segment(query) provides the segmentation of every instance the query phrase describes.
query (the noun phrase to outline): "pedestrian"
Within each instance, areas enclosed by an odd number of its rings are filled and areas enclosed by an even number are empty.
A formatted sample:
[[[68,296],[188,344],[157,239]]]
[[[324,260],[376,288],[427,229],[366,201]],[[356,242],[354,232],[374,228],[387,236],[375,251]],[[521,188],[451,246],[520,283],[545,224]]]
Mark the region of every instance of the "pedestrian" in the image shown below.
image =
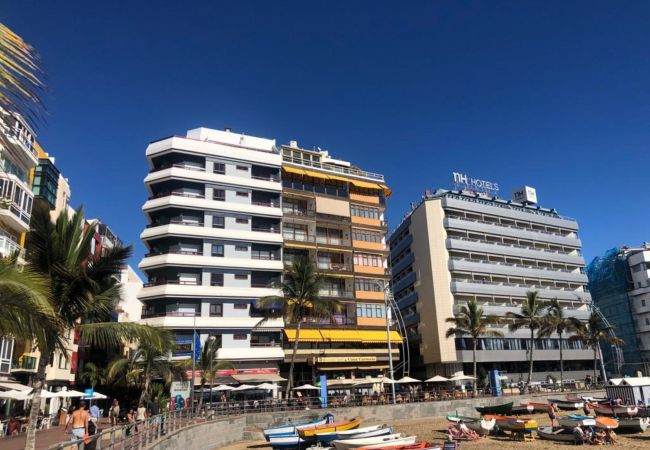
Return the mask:
[[[136,427],[136,431],[140,432],[143,428],[143,424],[147,417],[147,411],[143,403],[140,403],[137,409],[136,414],[136,421],[137,423]]]
[[[99,424],[100,418],[100,410],[97,405],[96,403],[92,405],[91,404],[89,411],[90,415],[90,419],[89,420],[97,426]]]
[[[556,415],[559,411],[558,407],[556,403],[550,403],[548,407],[548,416],[551,422],[551,428],[555,427],[556,417]],[[558,425],[559,427],[559,423],[558,421]]]
[[[111,407],[109,411],[109,417],[111,426],[116,426],[119,420],[120,407],[117,399],[114,399]]]
[[[88,427],[89,415],[85,408],[85,402],[82,401],[77,409],[73,412],[71,416],[71,420],[67,423],[64,429],[64,434],[67,434],[68,427],[71,426],[71,441],[76,441],[82,439],[88,435]]]

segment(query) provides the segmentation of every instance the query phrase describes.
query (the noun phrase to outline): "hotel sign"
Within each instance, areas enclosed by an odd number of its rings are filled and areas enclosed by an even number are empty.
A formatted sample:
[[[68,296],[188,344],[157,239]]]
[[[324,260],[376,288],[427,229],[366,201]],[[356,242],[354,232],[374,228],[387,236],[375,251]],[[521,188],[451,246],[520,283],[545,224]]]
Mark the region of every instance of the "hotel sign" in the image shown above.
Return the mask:
[[[314,358],[316,362],[323,363],[341,363],[372,362],[376,362],[377,358],[373,356],[350,356],[346,357],[320,357]]]
[[[454,182],[456,186],[475,191],[491,192],[495,193],[499,191],[499,187],[498,183],[493,182],[471,177],[466,174],[461,173],[457,172],[453,172],[453,176]]]

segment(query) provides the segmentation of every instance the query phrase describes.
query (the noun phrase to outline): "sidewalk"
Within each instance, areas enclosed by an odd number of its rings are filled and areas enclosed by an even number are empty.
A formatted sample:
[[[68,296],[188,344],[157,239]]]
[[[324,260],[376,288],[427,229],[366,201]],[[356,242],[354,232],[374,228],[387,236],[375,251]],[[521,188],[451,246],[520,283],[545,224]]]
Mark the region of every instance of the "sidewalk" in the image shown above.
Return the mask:
[[[64,435],[64,427],[53,426],[49,429],[40,430],[36,432],[36,450],[44,450],[52,445],[71,439],[69,434]],[[0,437],[0,449],[5,450],[23,450],[25,446],[26,436],[25,432],[15,436]],[[102,418],[98,427],[104,429],[109,428],[109,423],[107,418]]]

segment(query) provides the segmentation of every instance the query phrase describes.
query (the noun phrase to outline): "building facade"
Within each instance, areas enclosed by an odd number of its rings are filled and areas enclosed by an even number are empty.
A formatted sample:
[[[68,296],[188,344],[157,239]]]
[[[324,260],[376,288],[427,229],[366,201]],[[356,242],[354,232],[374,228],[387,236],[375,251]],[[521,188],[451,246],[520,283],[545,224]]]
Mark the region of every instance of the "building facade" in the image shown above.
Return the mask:
[[[489,194],[466,189],[458,191],[439,189],[435,193],[427,192],[391,235],[390,245],[393,291],[407,327],[410,349],[412,373],[425,377],[437,374],[449,376],[458,371],[472,373],[472,354],[470,340],[465,337],[445,338],[445,332],[452,325],[446,322],[463,305],[474,298],[486,313],[504,318],[508,312],[518,312],[528,291],[537,291],[543,300],[557,298],[565,308],[565,314],[583,320],[588,317],[591,298],[588,292],[577,222],[561,216],[554,210],[540,207],[530,202],[521,203],[501,199]],[[511,333],[504,324],[496,328],[504,334],[504,338],[485,338],[480,340],[477,355],[479,374],[498,368],[513,381],[527,378],[529,333],[526,329]],[[534,380],[543,380],[550,374],[557,377],[559,370],[559,346],[557,335],[534,343]],[[579,342],[564,340],[565,378],[583,378],[593,366],[592,351],[583,348]]]
[[[68,211],[69,215],[74,212],[69,205],[71,194],[70,186],[67,179],[61,173],[55,163],[55,158],[46,153],[38,143],[34,143],[39,157],[39,165],[35,168],[33,180],[33,190],[35,201],[41,201],[45,203],[50,210],[52,219],[56,220],[62,211]]]
[[[336,318],[336,323],[307,323],[302,326],[296,361],[298,365],[298,380],[311,382],[316,374],[325,374],[335,377],[367,376],[385,372],[389,365],[388,358],[384,297],[388,282],[385,209],[387,197],[390,193],[382,175],[362,170],[345,161],[332,158],[328,152],[303,149],[293,140],[280,148],[282,156],[282,235],[284,242],[284,264],[290,264],[297,256],[311,259],[324,278],[320,293],[321,297],[340,300],[344,308]],[[286,362],[288,362],[295,339],[295,324],[286,324],[285,333]],[[399,361],[401,336],[393,330],[393,360]]]
[[[589,288],[595,304],[615,328],[616,335],[626,343],[619,348],[602,345],[603,358],[607,372],[616,375],[636,376],[636,371],[642,371],[646,376],[650,374],[650,244],[645,243],[640,247],[622,247],[611,249],[602,256],[596,258],[588,265]]]
[[[199,128],[188,131],[185,137],[171,137],[151,143],[145,152],[151,169],[144,181],[150,196],[142,208],[149,223],[141,235],[148,251],[138,267],[148,276],[139,297],[144,306],[140,322],[173,330],[177,342],[172,356],[177,359],[190,357],[194,332],[198,333],[200,344],[210,338],[218,341],[217,359],[233,361],[237,374],[277,374],[284,355],[281,345],[282,320],[271,320],[261,323],[262,315],[254,308],[257,298],[279,294],[278,285],[282,273],[281,194],[282,188],[280,180],[281,158],[275,147],[275,141],[226,131]]]

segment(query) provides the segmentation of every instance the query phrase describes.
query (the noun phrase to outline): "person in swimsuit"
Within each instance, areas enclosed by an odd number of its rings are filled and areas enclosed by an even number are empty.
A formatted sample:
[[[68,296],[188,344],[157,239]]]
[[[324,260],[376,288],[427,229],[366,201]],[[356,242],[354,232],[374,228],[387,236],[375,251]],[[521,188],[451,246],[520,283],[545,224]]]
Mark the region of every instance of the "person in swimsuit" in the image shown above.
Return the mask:
[[[86,407],[85,402],[82,401],[77,409],[73,412],[70,421],[66,425],[64,430],[64,434],[67,434],[68,427],[71,426],[71,441],[75,441],[83,438],[88,432],[88,425],[89,415],[85,408]]]
[[[556,403],[549,404],[547,413],[551,422],[551,427],[555,427],[556,415],[559,410]],[[559,423],[558,421],[558,425],[559,427]]]

